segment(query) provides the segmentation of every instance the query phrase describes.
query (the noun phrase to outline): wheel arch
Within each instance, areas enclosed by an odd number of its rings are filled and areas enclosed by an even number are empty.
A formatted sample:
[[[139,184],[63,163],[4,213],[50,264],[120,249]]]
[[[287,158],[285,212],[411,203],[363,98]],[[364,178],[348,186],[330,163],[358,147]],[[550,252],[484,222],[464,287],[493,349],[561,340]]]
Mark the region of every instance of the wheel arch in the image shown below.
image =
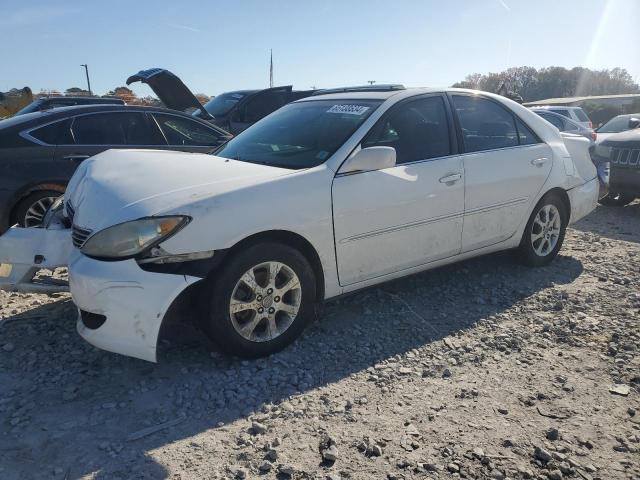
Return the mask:
[[[66,181],[48,181],[46,182],[40,182],[28,185],[16,192],[11,202],[8,212],[9,212],[8,217],[9,221],[15,223],[16,210],[19,204],[28,196],[36,192],[49,190],[59,192],[62,196],[66,189]]]
[[[557,195],[561,200],[565,209],[565,213],[567,217],[567,226],[570,222],[571,212],[571,204],[570,199],[566,191],[562,188],[558,187],[554,187],[546,192],[545,194],[541,196],[541,199],[550,194]]]
[[[274,242],[283,244],[294,248],[302,253],[310,264],[316,278],[316,298],[319,303],[324,299],[325,285],[324,271],[320,257],[316,249],[306,238],[299,234],[288,230],[270,230],[253,234],[239,241],[228,250],[223,261],[212,273],[221,268],[239,251],[257,243],[268,242]]]

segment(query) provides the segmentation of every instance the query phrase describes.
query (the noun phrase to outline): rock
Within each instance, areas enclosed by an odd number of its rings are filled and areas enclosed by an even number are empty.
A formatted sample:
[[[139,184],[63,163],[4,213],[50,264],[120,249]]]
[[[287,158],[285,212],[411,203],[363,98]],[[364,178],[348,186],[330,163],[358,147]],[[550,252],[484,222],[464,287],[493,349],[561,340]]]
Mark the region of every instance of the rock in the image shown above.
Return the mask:
[[[283,475],[292,477],[296,472],[296,470],[293,466],[286,464],[280,464],[278,467],[278,472]]]
[[[247,478],[247,471],[242,468],[237,468],[232,470],[232,473],[235,479],[242,480],[243,480]]]
[[[508,414],[508,410],[506,408],[502,407],[498,407],[497,410],[500,414],[505,415],[507,415]]]
[[[552,455],[546,450],[540,447],[535,447],[534,453],[534,457],[539,460],[545,463],[549,462],[553,459]]]
[[[373,445],[369,450],[370,457],[371,456],[378,457],[383,455],[383,451],[382,447],[376,444],[377,445]]]
[[[636,409],[629,407],[627,410],[628,415],[632,417],[634,417],[636,414]]]
[[[630,387],[627,385],[619,384],[615,384],[617,385],[614,385],[609,388],[609,392],[616,395],[627,396],[629,395],[630,391]]]
[[[552,471],[547,473],[547,478],[548,476],[549,480],[561,480],[563,479],[563,475],[561,471],[559,470],[554,470]]]
[[[546,433],[546,438],[551,441],[555,441],[559,439],[560,437],[559,430],[556,428],[550,428]]]
[[[338,454],[338,450],[335,444],[331,444],[326,448],[322,450],[322,455],[323,459],[330,462],[334,462],[337,460]]]
[[[272,463],[267,460],[264,460],[258,467],[261,472],[265,473],[271,471],[272,467],[273,467]]]
[[[264,424],[257,422],[253,421],[251,426],[250,431],[253,435],[263,434],[267,432],[268,428]]]
[[[457,464],[453,463],[449,463],[447,466],[447,470],[451,473],[455,473],[459,472],[460,468]]]
[[[278,456],[278,454],[276,450],[274,449],[269,449],[266,454],[265,457],[265,459],[271,462],[275,462],[277,460]]]

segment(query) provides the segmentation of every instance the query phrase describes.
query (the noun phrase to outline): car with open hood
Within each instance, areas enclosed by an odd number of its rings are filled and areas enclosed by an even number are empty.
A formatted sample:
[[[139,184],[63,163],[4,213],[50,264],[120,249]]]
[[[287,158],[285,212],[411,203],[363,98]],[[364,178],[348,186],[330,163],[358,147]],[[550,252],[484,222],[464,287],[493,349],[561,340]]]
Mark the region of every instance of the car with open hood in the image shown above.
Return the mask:
[[[514,248],[525,265],[539,266],[549,264],[560,251],[567,226],[594,210],[598,196],[598,181],[585,138],[564,134],[526,108],[504,97],[470,90],[421,88],[347,92],[307,97],[284,106],[235,137],[211,155],[111,149],[82,163],[70,182],[63,205],[54,211],[50,227],[30,236],[12,255],[27,259],[39,253],[32,248],[40,241],[57,242],[68,263],[71,295],[78,309],[77,329],[81,336],[98,348],[156,362],[159,333],[180,312],[190,309],[205,333],[225,352],[246,358],[268,355],[288,346],[314,317],[319,302],[376,284],[471,257]],[[6,272],[16,265],[8,264],[0,241],[0,259]],[[42,252],[42,265],[51,266],[57,260]]]
[[[208,121],[234,134],[240,133],[254,123],[283,106],[291,102],[311,95],[315,90],[299,91],[293,90],[292,86],[281,86],[264,89],[253,89],[232,91],[221,94],[213,98],[203,106],[188,87],[184,84],[180,78],[168,70],[160,68],[153,68],[138,72],[127,79],[127,85],[137,82],[145,83],[150,87],[166,107],[180,111],[190,112],[195,116]]]

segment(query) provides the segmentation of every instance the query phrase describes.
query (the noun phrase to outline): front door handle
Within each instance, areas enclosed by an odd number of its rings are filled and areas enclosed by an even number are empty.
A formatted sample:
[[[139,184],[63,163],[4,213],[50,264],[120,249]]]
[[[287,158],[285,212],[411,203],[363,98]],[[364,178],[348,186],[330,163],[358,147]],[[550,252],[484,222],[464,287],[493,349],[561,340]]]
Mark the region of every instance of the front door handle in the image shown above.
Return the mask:
[[[90,157],[88,156],[90,155],[70,155],[62,157],[66,160],[70,160],[76,162],[80,162]]]
[[[462,178],[462,174],[460,173],[454,173],[456,174],[451,174],[443,177],[438,180],[440,181],[438,182],[447,184],[456,182]]]
[[[530,162],[533,166],[537,166],[539,167],[544,165],[548,160],[548,158],[544,157],[540,158],[534,159]]]

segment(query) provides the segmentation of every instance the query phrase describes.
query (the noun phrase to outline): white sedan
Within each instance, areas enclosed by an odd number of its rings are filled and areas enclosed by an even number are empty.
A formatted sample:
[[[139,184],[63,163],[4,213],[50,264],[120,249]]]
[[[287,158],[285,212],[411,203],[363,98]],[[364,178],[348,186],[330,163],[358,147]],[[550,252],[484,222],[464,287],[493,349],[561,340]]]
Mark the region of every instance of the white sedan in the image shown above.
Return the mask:
[[[585,138],[562,135],[546,121],[517,103],[496,95],[456,89],[390,89],[386,91],[358,91],[309,97],[281,108],[226,144],[212,155],[156,151],[109,150],[84,162],[71,180],[66,193],[66,214],[72,222],[73,247],[69,258],[70,290],[79,310],[78,331],[88,342],[107,350],[155,362],[160,328],[187,305],[210,338],[225,352],[244,357],[258,357],[278,351],[294,340],[314,317],[318,302],[355,290],[453,262],[500,250],[517,249],[521,261],[534,267],[550,263],[561,247],[567,226],[595,209],[599,185]]]

